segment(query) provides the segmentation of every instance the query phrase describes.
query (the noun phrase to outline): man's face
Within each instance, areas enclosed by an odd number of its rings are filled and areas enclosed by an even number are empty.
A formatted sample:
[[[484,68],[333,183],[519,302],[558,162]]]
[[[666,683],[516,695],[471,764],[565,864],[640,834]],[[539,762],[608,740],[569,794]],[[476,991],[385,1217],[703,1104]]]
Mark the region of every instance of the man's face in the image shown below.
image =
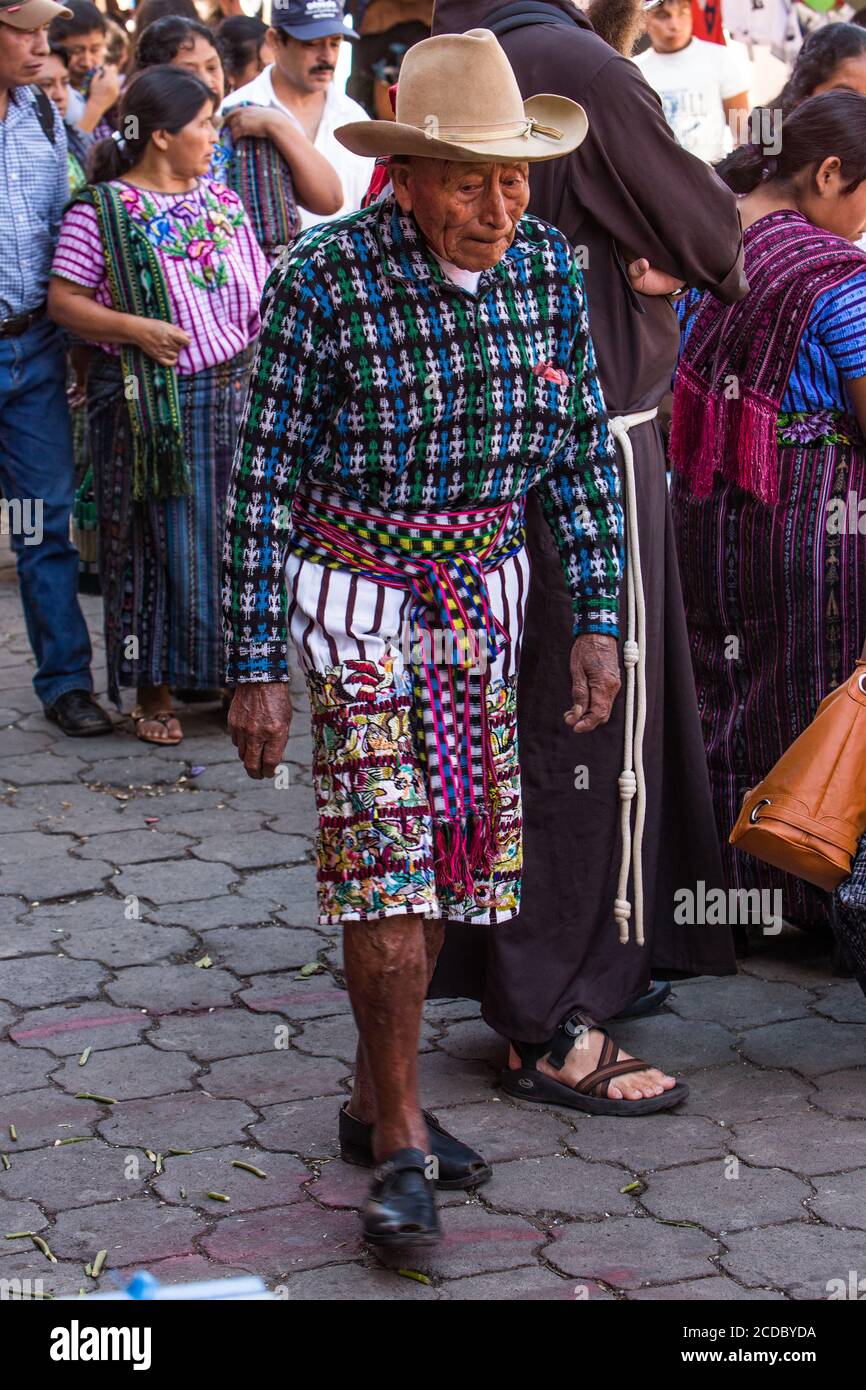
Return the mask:
[[[68,72],[64,63],[56,54],[50,54],[42,62],[39,73],[36,78],[36,83],[57,108],[62,118],[66,117],[70,82]]]
[[[665,0],[664,4],[646,14],[646,30],[654,51],[662,53],[673,53],[685,48],[692,39],[693,21],[690,0]]]
[[[20,30],[0,21],[0,89],[7,90],[12,87],[31,84],[36,81],[49,50],[46,25],[32,31]]]
[[[512,243],[518,222],[530,201],[527,163],[471,164],[417,156],[404,164],[392,165],[392,176],[396,197],[402,210],[413,214],[427,243],[437,255],[463,269],[478,272],[491,267],[501,259]]]
[[[99,29],[83,35],[72,35],[62,43],[69,57],[69,74],[72,85],[77,87],[83,83],[88,73],[104,64],[107,44],[106,37]]]
[[[270,29],[268,36],[276,65],[290,85],[308,93],[325,90],[332,81],[339,56],[342,40],[341,36],[331,36],[303,43],[279,30]]]

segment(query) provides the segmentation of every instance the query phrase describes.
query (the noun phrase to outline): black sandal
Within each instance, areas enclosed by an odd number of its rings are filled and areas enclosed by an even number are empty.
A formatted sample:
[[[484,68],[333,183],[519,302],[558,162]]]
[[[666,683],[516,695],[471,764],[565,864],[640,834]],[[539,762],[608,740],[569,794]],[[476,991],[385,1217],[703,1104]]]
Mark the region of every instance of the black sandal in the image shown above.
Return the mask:
[[[689,1087],[681,1081],[658,1096],[636,1100],[612,1100],[607,1095],[610,1082],[619,1076],[648,1069],[651,1065],[638,1058],[616,1060],[619,1048],[606,1029],[594,1023],[584,1022],[579,1015],[573,1015],[558,1029],[550,1043],[538,1044],[511,1042],[523,1065],[503,1072],[499,1081],[505,1091],[519,1099],[557,1105],[596,1115],[645,1115],[673,1108],[685,1100],[689,1093]],[[554,1069],[561,1070],[569,1053],[581,1037],[596,1027],[604,1036],[598,1066],[575,1086],[566,1085],[538,1071],[537,1063],[544,1055]]]
[[[457,1139],[441,1126],[429,1112],[423,1111],[429,1134],[429,1153],[438,1160],[438,1178],[434,1180],[437,1188],[445,1190],[469,1189],[488,1181],[492,1175],[492,1168],[480,1154]],[[347,1101],[341,1108],[339,1115],[339,1137],[341,1158],[347,1163],[370,1168],[375,1165],[372,1144],[373,1125],[361,1121],[350,1114]]]
[[[426,1175],[426,1157],[419,1149],[405,1148],[396,1151],[376,1167],[371,1189],[361,1208],[363,1237],[370,1243],[384,1247],[429,1246],[441,1240],[441,1230],[435,1203],[432,1180]]]

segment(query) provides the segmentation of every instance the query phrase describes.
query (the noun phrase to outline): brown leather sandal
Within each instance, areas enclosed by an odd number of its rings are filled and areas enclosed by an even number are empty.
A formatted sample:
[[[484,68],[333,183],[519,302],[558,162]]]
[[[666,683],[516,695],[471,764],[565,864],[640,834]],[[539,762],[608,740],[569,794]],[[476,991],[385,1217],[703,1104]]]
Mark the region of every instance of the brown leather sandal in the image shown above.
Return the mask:
[[[564,1022],[549,1043],[537,1044],[511,1043],[523,1065],[514,1069],[507,1069],[501,1074],[500,1083],[504,1090],[518,1099],[562,1106],[592,1114],[605,1115],[645,1115],[673,1108],[687,1098],[689,1087],[681,1081],[658,1096],[633,1100],[615,1100],[608,1097],[609,1084],[618,1076],[649,1069],[650,1065],[637,1057],[616,1061],[620,1049],[605,1028],[584,1021],[577,1014]],[[567,1085],[537,1071],[537,1063],[544,1055],[554,1069],[561,1070],[569,1053],[581,1037],[596,1027],[604,1036],[598,1066],[575,1086]]]
[[[130,714],[135,729],[136,737],[151,744],[163,746],[175,746],[181,742],[183,737],[183,730],[177,735],[169,735],[168,730],[169,721],[173,720],[179,724],[179,717],[174,710],[162,710],[151,713],[146,713],[137,705]],[[140,727],[145,723],[159,723],[165,731],[167,737],[157,737],[144,733]]]

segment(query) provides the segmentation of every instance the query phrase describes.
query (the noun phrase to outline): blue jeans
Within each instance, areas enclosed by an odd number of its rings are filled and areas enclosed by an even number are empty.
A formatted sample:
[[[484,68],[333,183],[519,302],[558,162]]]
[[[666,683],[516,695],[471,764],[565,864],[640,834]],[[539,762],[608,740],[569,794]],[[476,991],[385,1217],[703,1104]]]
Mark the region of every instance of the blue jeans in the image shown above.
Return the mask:
[[[40,700],[48,706],[70,690],[92,690],[90,636],[77,597],[78,555],[68,536],[74,488],[74,465],[66,386],[65,353],[58,328],[46,317],[20,337],[0,338],[0,479],[11,542],[15,554],[27,632],[38,665],[33,685]]]

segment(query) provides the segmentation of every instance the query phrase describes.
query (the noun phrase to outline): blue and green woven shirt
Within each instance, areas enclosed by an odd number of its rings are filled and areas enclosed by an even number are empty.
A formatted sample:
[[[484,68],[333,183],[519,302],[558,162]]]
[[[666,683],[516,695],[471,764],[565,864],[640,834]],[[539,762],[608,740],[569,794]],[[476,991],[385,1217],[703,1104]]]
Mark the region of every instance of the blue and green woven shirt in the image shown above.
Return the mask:
[[[283,576],[292,498],[299,482],[322,486],[359,502],[406,512],[457,511],[464,507],[504,503],[536,488],[557,544],[573,602],[575,633],[617,634],[622,525],[618,472],[592,349],[581,269],[564,235],[531,215],[521,219],[511,246],[496,266],[482,273],[475,295],[451,283],[427,248],[415,220],[388,198],[358,213],[309,230],[284,254],[265,287],[263,319],[228,496],[223,603],[226,627],[227,684],[288,679],[286,597]]]

